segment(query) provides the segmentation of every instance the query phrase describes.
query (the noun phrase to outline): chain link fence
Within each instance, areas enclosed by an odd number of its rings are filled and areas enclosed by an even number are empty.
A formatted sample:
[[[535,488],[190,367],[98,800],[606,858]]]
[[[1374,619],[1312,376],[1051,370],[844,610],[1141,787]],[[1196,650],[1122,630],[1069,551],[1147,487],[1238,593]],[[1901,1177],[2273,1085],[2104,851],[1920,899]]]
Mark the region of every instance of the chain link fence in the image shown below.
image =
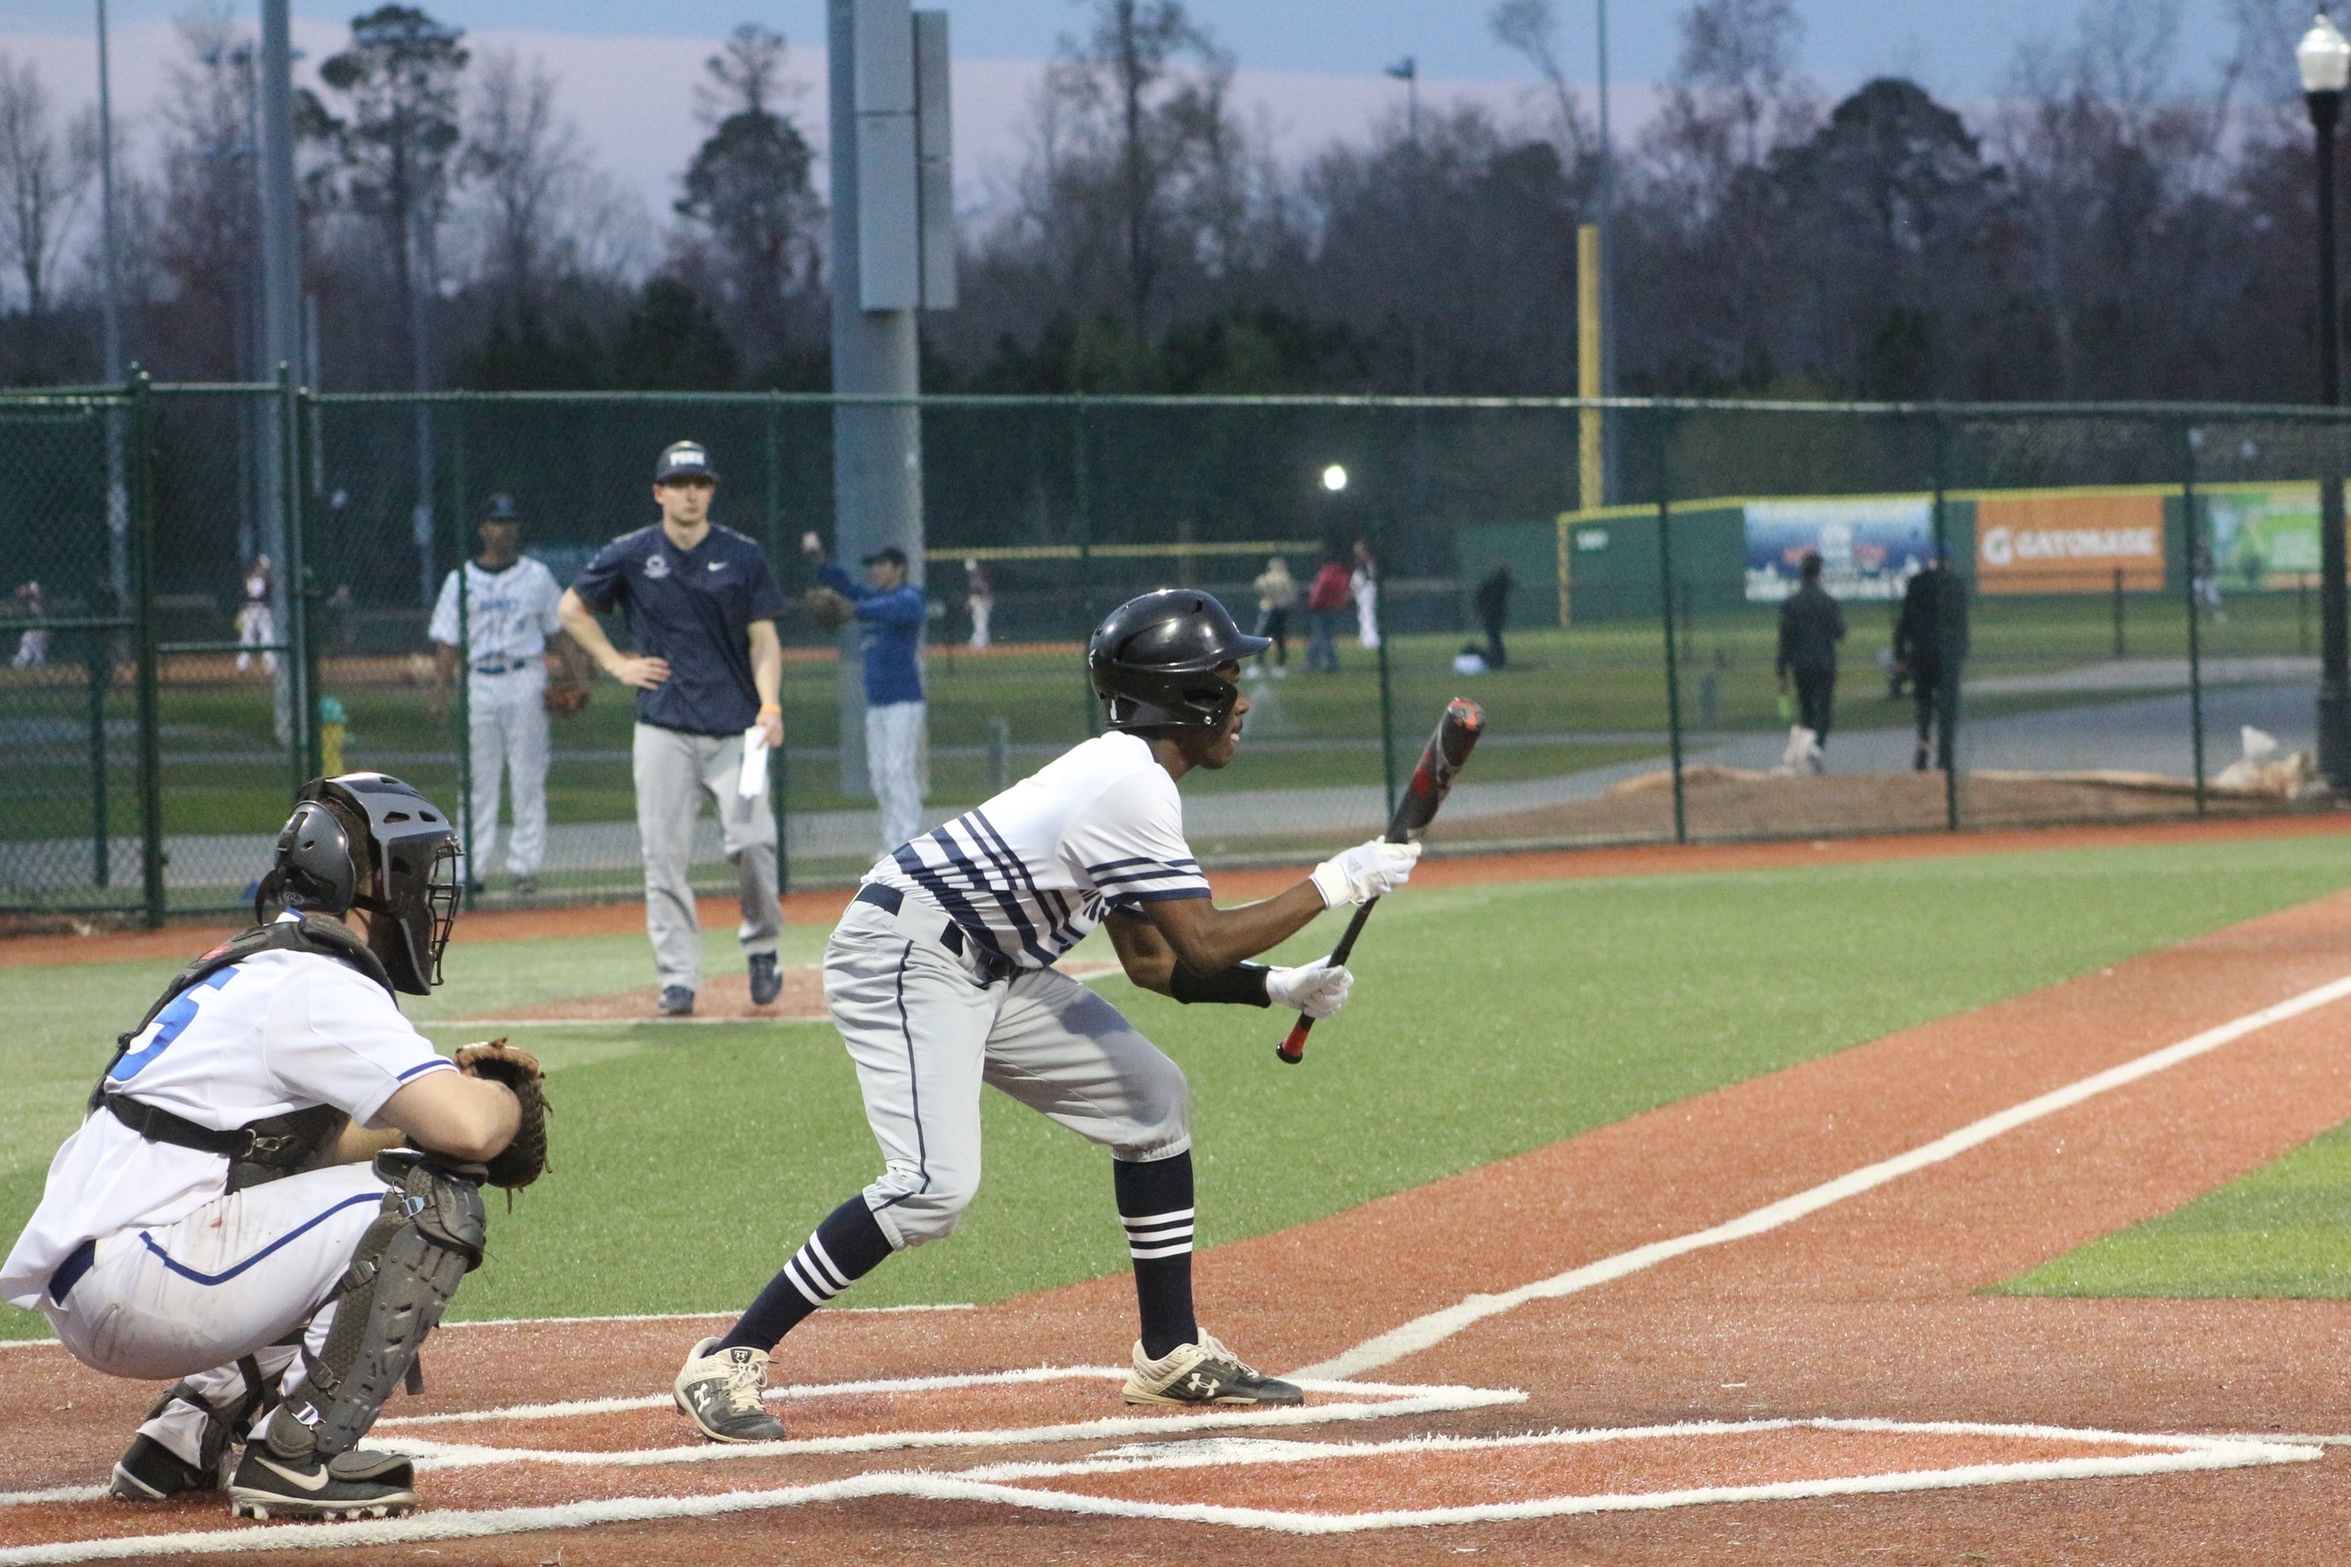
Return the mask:
[[[1099,727],[1079,658],[1084,635],[1116,603],[1155,586],[1200,586],[1282,641],[1245,679],[1252,706],[1240,762],[1185,782],[1191,839],[1209,861],[1293,860],[1374,832],[1446,699],[1468,693],[1488,706],[1488,738],[1432,837],[1455,848],[1943,830],[2314,808],[2320,478],[2342,472],[2351,425],[2318,412],[2183,407],[2017,408],[1619,402],[1605,406],[1606,493],[1580,492],[1580,403],[1502,400],[924,398],[918,407],[927,560],[927,795],[932,819],[980,801]],[[786,395],[310,395],[289,386],[131,386],[119,392],[0,394],[0,640],[14,656],[0,683],[0,910],[160,917],[241,904],[300,780],[324,768],[381,768],[455,807],[472,780],[465,682],[448,679],[427,630],[433,603],[493,496],[512,496],[529,553],[566,584],[603,542],[653,521],[651,461],[673,439],[703,442],[723,476],[713,516],[764,545],[784,591],[786,747],[772,763],[792,883],[849,881],[884,848],[839,689],[856,647],[802,612],[804,532],[833,542],[833,399]],[[627,692],[603,680],[584,714],[553,724],[546,868],[523,890],[487,859],[474,871],[486,903],[627,896],[640,887]],[[1782,669],[1780,614],[1810,553],[1845,622],[1825,724],[1816,671]],[[734,885],[706,819],[696,873],[714,893]]]

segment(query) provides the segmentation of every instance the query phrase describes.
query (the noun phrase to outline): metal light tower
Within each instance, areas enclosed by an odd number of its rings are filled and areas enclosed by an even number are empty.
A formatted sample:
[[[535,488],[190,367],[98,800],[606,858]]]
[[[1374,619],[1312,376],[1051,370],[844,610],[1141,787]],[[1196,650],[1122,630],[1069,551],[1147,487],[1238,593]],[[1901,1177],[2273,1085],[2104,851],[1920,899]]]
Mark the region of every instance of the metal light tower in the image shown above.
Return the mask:
[[[2330,408],[2341,405],[2339,280],[2336,249],[2335,132],[2346,87],[2351,85],[2351,45],[2322,10],[2296,48],[2297,63],[2315,136],[2317,188],[2319,387],[2321,402]],[[2351,791],[2351,615],[2347,615],[2346,552],[2343,479],[2331,442],[2320,480],[2321,626],[2321,672],[2317,703],[2317,744],[2319,770],[2338,792]]]
[[[109,30],[106,0],[96,0],[99,157],[103,277],[102,308],[102,379],[110,386],[120,386],[126,376],[120,285],[120,235],[115,197],[109,51]],[[122,409],[110,408],[106,420],[107,482],[108,580],[118,611],[130,604],[129,554],[125,438]]]

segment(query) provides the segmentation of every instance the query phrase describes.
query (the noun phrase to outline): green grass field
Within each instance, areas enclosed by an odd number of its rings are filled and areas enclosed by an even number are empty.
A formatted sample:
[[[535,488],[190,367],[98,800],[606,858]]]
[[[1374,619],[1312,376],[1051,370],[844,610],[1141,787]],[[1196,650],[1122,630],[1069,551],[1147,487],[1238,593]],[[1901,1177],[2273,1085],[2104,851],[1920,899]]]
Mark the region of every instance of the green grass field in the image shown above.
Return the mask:
[[[1513,631],[1511,667],[1470,681],[1497,735],[1549,736],[1544,745],[1488,748],[1478,776],[1494,780],[1555,774],[1661,753],[1668,716],[1661,626],[1639,619]],[[172,834],[274,830],[294,781],[291,764],[273,738],[270,687],[258,674],[238,681],[164,685],[165,829]],[[983,748],[991,722],[1002,720],[1019,746],[1064,746],[1086,736],[1089,698],[1074,656],[1065,652],[968,658],[944,645],[928,661],[934,804],[973,804],[988,793]],[[1379,783],[1379,693],[1375,660],[1343,638],[1340,674],[1257,685],[1253,733],[1266,740],[1354,742],[1280,753],[1279,767],[1243,766],[1193,783],[1201,791]],[[39,725],[43,739],[0,755],[0,787],[21,805],[0,831],[16,838],[73,837],[88,831],[93,807],[82,688],[16,686],[0,671],[0,716]],[[1680,634],[1682,723],[1689,729],[1765,731],[1781,725],[1773,667],[1776,613],[1767,605],[1690,617]],[[2032,673],[2095,662],[2113,655],[2111,604],[2092,598],[1984,600],[1975,611],[1973,673]],[[455,722],[431,723],[423,688],[340,688],[330,665],[322,688],[349,709],[351,764],[388,767],[433,792],[455,791]],[[571,754],[551,775],[554,822],[628,821],[634,812],[627,764],[631,704],[618,686],[602,681],[586,714],[556,729],[557,748]],[[1460,633],[1393,636],[1389,648],[1397,762],[1406,767],[1442,703],[1464,684],[1449,671]],[[2308,641],[2305,609],[2291,593],[2232,599],[2229,620],[2204,624],[2207,656],[2293,654]],[[1888,640],[1886,605],[1850,606],[1843,719],[1848,728],[1907,723],[1907,707],[1871,699],[1876,654]],[[792,749],[831,748],[839,740],[835,666],[828,662],[788,663],[783,698]],[[2136,598],[2127,609],[2125,650],[2134,657],[2181,657],[2187,648],[2184,608],[2170,599]],[[829,758],[794,757],[786,803],[798,811],[850,808]],[[117,738],[107,776],[110,832],[137,832],[135,750]],[[2110,697],[2041,693],[1970,700],[1969,717],[1986,718]],[[120,731],[135,718],[134,692],[124,685],[106,696],[104,715]],[[1700,692],[1713,684],[1713,717],[1703,715]]]
[[[1417,890],[1389,902],[1359,947],[1356,1003],[1295,1070],[1273,1062],[1274,1016],[1231,1008],[1180,1008],[1110,979],[1104,990],[1185,1065],[1195,1088],[1203,1241],[1211,1244],[1310,1220],[1708,1090],[2043,985],[2227,924],[2338,890],[2351,880],[2351,836],[1981,856],[1783,870]],[[493,1218],[493,1257],[455,1304],[458,1317],[718,1310],[746,1300],[826,1211],[877,1169],[849,1066],[828,1026],[535,1028],[523,1038],[550,1061],[558,1112],[553,1175]],[[1002,1098],[987,1096],[988,1177],[961,1233],[887,1266],[857,1288],[857,1305],[989,1299],[1123,1268],[1105,1154]],[[160,963],[0,969],[0,1073],[0,1238],[19,1229],[116,1029],[132,1020],[175,965]],[[456,946],[447,988],[414,1010],[444,1049],[479,1033],[433,1021],[650,981],[645,943],[635,936]],[[40,1317],[0,1306],[0,1337],[45,1335]],[[824,933],[801,926],[787,931],[787,961],[812,961]],[[1291,945],[1291,956],[1318,954],[1338,930],[1333,916]],[[712,967],[732,966],[731,943],[714,940]],[[2331,1156],[2351,1180],[2351,1147]]]
[[[2060,1296],[2255,1297],[2307,1299],[2351,1299],[2351,1123],[2344,1124],[2242,1178],[2164,1215],[2095,1241],[2000,1286],[1993,1293]]]

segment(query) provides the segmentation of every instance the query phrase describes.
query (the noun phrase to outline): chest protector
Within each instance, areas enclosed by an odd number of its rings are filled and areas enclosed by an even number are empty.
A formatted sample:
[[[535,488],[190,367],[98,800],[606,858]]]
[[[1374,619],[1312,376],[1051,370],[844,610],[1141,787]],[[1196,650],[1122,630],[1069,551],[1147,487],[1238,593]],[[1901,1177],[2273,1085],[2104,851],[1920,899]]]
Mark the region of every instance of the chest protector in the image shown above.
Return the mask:
[[[234,1129],[214,1129],[107,1088],[108,1077],[136,1039],[173,1000],[217,973],[259,953],[275,951],[301,952],[341,961],[393,994],[387,970],[363,941],[336,922],[303,919],[256,926],[203,954],[175,977],[137,1025],[119,1036],[115,1052],[87,1100],[90,1113],[104,1108],[144,1139],[225,1157],[230,1163],[226,1189],[232,1192],[294,1174],[336,1142],[348,1117],[333,1106],[317,1106],[255,1121]]]

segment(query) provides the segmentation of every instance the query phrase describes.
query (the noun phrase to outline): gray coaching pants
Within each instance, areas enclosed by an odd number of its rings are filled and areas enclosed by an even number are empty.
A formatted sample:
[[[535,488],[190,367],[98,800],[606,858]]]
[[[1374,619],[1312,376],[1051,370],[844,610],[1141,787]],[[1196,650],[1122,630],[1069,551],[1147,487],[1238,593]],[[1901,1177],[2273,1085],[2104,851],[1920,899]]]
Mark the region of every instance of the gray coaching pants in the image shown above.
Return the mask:
[[[980,1089],[990,1084],[1131,1163],[1172,1157],[1190,1148],[1188,1086],[1180,1068],[1132,1027],[1108,1002],[1058,970],[1023,970],[1006,980],[984,985],[971,962],[940,944],[946,917],[911,894],[896,914],[866,903],[852,903],[829,941],[823,974],[828,1005],[856,1069],[867,1116],[885,1159],[885,1173],[864,1192],[893,1247],[908,1248],[949,1234],[977,1190],[981,1172]]]
[[[690,876],[693,830],[704,794],[714,800],[723,851],[739,871],[742,920],[738,939],[745,954],[775,953],[782,920],[778,901],[777,830],[768,792],[747,800],[738,793],[743,744],[741,735],[704,736],[638,723],[633,734],[633,772],[645,872],[647,923],[661,985],[700,989],[701,940]]]

